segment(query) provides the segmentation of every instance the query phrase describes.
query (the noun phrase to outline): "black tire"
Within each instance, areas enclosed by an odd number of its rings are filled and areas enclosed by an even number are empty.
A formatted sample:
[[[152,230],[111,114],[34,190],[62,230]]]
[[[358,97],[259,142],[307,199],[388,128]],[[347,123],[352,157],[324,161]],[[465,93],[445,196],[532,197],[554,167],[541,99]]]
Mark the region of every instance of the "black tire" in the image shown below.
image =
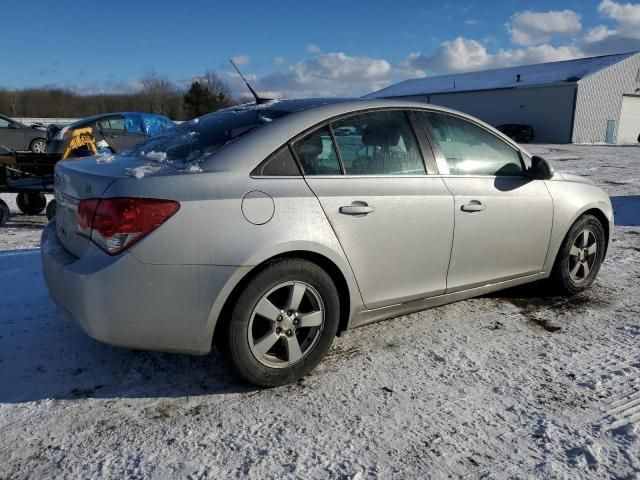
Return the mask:
[[[10,215],[10,210],[7,204],[1,198],[0,200],[0,226],[6,224],[9,219]]]
[[[43,138],[37,138],[33,140],[32,140],[29,146],[30,151],[36,153],[46,153],[46,140]]]
[[[57,203],[55,199],[53,199],[47,204],[46,209],[46,215],[48,220],[51,221],[55,216]]]
[[[293,382],[308,374],[322,359],[330,347],[336,335],[339,323],[339,296],[331,277],[317,264],[301,259],[281,259],[268,264],[251,279],[239,296],[229,319],[225,319],[216,342],[225,358],[229,360],[240,377],[247,382],[264,387],[273,387]],[[309,339],[308,335],[316,328],[313,341],[309,343],[302,357],[293,364],[287,365],[288,360],[281,366],[275,367],[264,364],[263,360],[270,356],[270,350],[263,355],[261,361],[253,352],[250,342],[255,332],[249,330],[256,306],[273,291],[276,296],[286,282],[300,282],[313,288],[305,290],[305,294],[312,291],[313,298],[321,298],[323,313],[323,325],[305,329],[300,322],[294,333],[289,330],[278,332],[275,326],[283,324],[261,319],[269,327],[254,342],[253,349],[264,335],[280,335],[273,348],[284,347],[288,350],[288,341],[294,337],[297,344],[301,336],[300,346]],[[284,338],[285,332],[290,338]],[[277,359],[277,352],[273,358]]]
[[[554,288],[561,294],[572,295],[582,292],[592,284],[596,277],[602,263],[606,246],[606,238],[604,229],[599,219],[592,215],[583,215],[571,226],[558,252],[551,277],[551,282]],[[572,255],[572,248],[578,243],[577,249],[581,250],[579,237],[583,235],[585,231],[590,232],[588,237],[593,239],[597,249],[591,256],[585,254],[586,249],[578,256]],[[583,279],[576,279],[571,272],[575,267],[577,277],[582,271]],[[586,263],[588,267],[588,274],[578,263]]]
[[[16,198],[16,202],[18,207],[20,211],[26,215],[37,215],[43,212],[47,204],[45,195],[41,193],[19,193]]]

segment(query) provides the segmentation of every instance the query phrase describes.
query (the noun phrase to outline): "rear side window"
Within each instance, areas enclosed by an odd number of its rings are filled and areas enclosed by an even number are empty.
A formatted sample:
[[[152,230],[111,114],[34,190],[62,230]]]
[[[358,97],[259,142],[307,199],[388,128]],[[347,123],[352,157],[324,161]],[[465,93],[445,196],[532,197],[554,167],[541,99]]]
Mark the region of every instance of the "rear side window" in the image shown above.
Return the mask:
[[[340,175],[341,171],[339,163],[328,127],[322,127],[296,141],[293,147],[305,175]]]
[[[423,122],[430,123],[431,127],[445,157],[451,175],[461,175],[519,176],[523,174],[523,169],[519,153],[515,149],[486,130],[465,120],[450,115],[431,112],[420,112],[418,115]]]
[[[113,118],[103,119],[98,122],[101,129],[112,130],[120,130],[125,131],[125,122],[124,118],[120,117],[115,117]]]
[[[425,175],[426,173],[421,152],[411,124],[404,111],[379,111],[349,117],[332,123],[336,142],[346,175]]]
[[[252,171],[251,176],[299,176],[300,172],[295,160],[288,146],[285,146],[265,160]]]

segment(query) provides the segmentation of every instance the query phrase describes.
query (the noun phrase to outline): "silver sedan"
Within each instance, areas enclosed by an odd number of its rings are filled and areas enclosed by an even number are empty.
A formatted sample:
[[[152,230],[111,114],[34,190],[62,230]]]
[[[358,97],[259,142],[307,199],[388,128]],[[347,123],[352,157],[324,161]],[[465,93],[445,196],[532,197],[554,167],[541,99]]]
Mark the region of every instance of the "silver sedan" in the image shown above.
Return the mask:
[[[583,178],[554,172],[544,159],[532,156],[495,129],[465,114],[427,104],[392,100],[292,100],[234,107],[195,119],[119,155],[59,162],[55,172],[57,213],[42,235],[42,265],[50,293],[61,309],[95,339],[118,346],[206,355],[215,344],[243,379],[265,387],[283,384],[304,376],[321,361],[337,334],[358,326],[545,278],[566,294],[576,294],[592,284],[607,251],[614,214],[607,194]]]

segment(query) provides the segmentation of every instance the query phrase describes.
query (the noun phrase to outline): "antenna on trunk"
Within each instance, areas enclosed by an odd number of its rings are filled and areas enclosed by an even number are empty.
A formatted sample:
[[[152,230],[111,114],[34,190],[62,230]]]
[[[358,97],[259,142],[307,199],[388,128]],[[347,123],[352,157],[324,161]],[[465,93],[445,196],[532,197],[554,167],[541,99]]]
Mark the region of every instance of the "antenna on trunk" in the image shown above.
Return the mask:
[[[235,64],[232,59],[229,59],[230,62],[242,79],[247,86],[251,93],[254,97],[257,105],[267,103],[273,100],[274,99],[267,98],[263,98],[259,96],[246,79]]]

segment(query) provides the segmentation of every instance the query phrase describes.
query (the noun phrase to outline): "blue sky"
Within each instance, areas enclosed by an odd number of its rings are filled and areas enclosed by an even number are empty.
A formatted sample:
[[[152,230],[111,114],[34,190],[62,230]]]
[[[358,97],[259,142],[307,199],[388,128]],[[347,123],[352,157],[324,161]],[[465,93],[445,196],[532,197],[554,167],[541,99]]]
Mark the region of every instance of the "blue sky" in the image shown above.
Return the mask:
[[[609,0],[587,1],[506,1],[484,2],[368,1],[326,1],[309,3],[301,1],[244,2],[182,1],[126,1],[92,2],[31,0],[2,2],[3,40],[0,46],[0,87],[11,88],[58,86],[84,93],[103,91],[135,91],[143,74],[152,71],[170,78],[181,89],[204,70],[215,70],[229,82],[235,94],[245,93],[227,61],[234,56],[259,90],[276,96],[361,95],[396,81],[412,77],[558,60],[640,49],[640,4]]]

